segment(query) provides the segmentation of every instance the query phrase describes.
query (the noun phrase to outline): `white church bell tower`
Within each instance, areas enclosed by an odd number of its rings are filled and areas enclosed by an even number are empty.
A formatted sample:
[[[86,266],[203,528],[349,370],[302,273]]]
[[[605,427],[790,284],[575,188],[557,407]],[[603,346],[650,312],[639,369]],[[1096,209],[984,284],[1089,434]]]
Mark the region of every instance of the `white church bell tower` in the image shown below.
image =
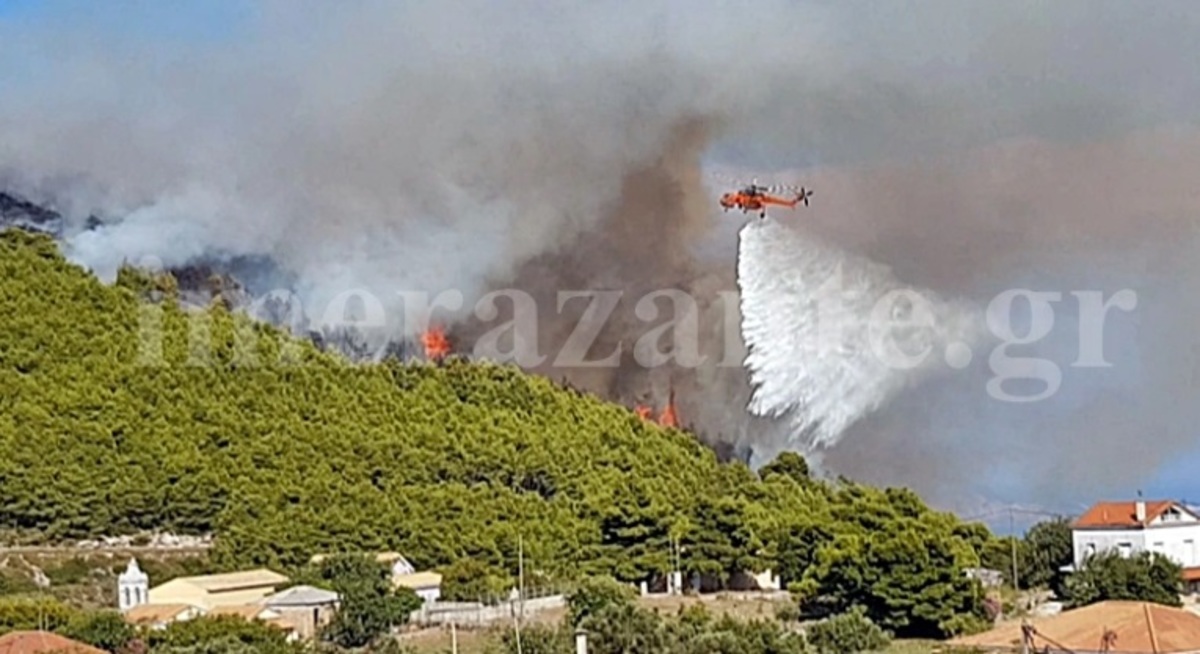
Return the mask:
[[[118,605],[120,610],[124,611],[136,606],[148,603],[148,575],[140,569],[135,559],[131,559],[126,569],[118,578]]]

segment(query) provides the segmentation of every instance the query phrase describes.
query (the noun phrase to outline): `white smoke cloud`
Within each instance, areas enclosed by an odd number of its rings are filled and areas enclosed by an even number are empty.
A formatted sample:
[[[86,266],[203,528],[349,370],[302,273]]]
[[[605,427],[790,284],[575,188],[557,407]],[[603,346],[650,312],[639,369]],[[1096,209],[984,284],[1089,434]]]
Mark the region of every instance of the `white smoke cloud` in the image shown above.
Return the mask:
[[[153,257],[175,266],[201,258],[262,254],[296,277],[312,316],[350,287],[367,289],[391,307],[398,291],[462,291],[469,308],[491,278],[504,278],[518,262],[556,247],[597,222],[604,208],[617,199],[625,172],[653,161],[681,116],[728,116],[774,92],[739,73],[743,64],[755,65],[819,53],[819,11],[799,26],[763,28],[769,46],[747,56],[739,43],[720,36],[737,11],[710,7],[696,12],[677,2],[630,4],[456,1],[439,4],[435,11],[420,3],[263,3],[250,27],[216,43],[113,42],[79,24],[61,23],[0,34],[12,50],[55,56],[39,64],[54,86],[35,84],[0,111],[0,165],[35,186],[50,178],[86,181],[92,194],[73,182],[57,189],[77,206],[76,224],[92,212],[123,218],[113,226],[69,240],[70,256],[110,278],[120,261]],[[756,10],[778,15],[797,13],[787,2],[764,2]]]

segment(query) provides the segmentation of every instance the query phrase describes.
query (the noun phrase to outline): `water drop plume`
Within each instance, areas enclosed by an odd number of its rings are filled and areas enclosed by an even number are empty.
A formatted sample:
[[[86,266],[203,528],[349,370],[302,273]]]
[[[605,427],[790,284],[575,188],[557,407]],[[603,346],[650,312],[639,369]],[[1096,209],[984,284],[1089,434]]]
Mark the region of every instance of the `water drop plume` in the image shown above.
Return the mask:
[[[749,223],[742,229],[738,262],[738,282],[741,293],[742,331],[748,350],[745,362],[754,389],[747,409],[758,416],[787,417],[796,429],[790,437],[794,444],[810,451],[835,445],[845,430],[862,417],[882,407],[902,390],[950,370],[939,356],[951,343],[974,344],[984,337],[983,311],[966,302],[943,299],[932,292],[904,284],[887,267],[838,248],[771,219]]]

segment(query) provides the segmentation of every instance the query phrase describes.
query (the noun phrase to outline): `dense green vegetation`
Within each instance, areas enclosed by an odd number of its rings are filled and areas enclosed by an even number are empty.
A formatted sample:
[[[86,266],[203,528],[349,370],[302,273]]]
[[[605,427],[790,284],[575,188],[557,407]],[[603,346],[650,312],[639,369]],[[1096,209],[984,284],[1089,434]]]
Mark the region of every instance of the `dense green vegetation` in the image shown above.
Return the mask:
[[[508,367],[454,360],[441,365],[395,361],[359,366],[230,312],[222,302],[192,313],[176,304],[174,279],[125,268],[111,287],[64,260],[51,239],[14,230],[0,234],[0,444],[0,527],[9,539],[38,542],[152,531],[218,534],[212,557],[147,567],[157,584],[176,574],[251,565],[269,565],[346,595],[346,610],[323,634],[327,642],[352,647],[375,641],[415,606],[415,595],[392,593],[381,568],[365,560],[335,557],[319,568],[304,565],[317,552],[401,550],[418,566],[443,570],[447,597],[466,600],[504,594],[517,568],[517,541],[523,542],[527,582],[579,581],[566,623],[522,633],[524,651],[570,651],[571,629],[582,625],[594,634],[592,650],[777,652],[873,650],[892,636],[946,636],[983,627],[986,595],[963,569],[983,565],[1010,574],[1014,548],[1022,587],[1052,586],[1076,605],[1104,599],[1143,599],[1176,604],[1179,570],[1161,558],[1096,557],[1083,572],[1065,580],[1057,568],[1070,560],[1070,530],[1064,519],[1041,523],[1019,540],[996,539],[984,528],[929,509],[911,492],[813,480],[802,457],[787,453],[756,475],[742,464],[724,464],[686,433],[641,421],[630,411]],[[665,619],[630,603],[628,582],[660,580],[670,567],[672,541],[679,542],[683,571],[725,582],[736,572],[774,569],[797,598],[794,614],[780,622],[742,624],[691,612]],[[4,569],[0,586],[0,631],[40,625],[112,649],[134,637],[115,613],[86,611],[43,596],[21,574]],[[298,650],[265,626],[205,619],[146,637],[149,651]],[[115,571],[70,558],[44,570],[54,589],[82,587]],[[789,634],[789,620],[821,617],[806,643]],[[511,633],[496,646],[511,649]]]
[[[882,651],[889,643],[890,639],[887,633],[876,625],[865,615],[865,611],[858,606],[846,613],[826,619],[811,626],[806,632],[806,639],[816,654],[852,654],[863,652]]]
[[[1070,606],[1075,607],[1106,600],[1129,600],[1148,601],[1178,607],[1183,605],[1179,595],[1181,588],[1181,567],[1165,556],[1145,551],[1139,552],[1129,557],[1125,557],[1114,551],[1100,553],[1088,558],[1080,571],[1068,577],[1064,584],[1064,595]]]
[[[669,569],[672,538],[680,542],[684,571],[726,579],[736,571],[774,568],[796,590],[804,611],[823,614],[861,605],[870,619],[897,635],[943,635],[977,628],[984,594],[962,572],[978,563],[991,534],[931,510],[909,491],[812,481],[801,457],[785,457],[758,476],[741,464],[724,464],[687,433],[646,423],[625,409],[507,367],[466,362],[354,365],[229,312],[221,303],[191,315],[172,301],[173,280],[126,269],[110,287],[63,259],[51,239],[13,230],[0,235],[0,448],[0,527],[27,539],[53,540],[167,529],[180,533],[216,532],[215,565],[269,565],[295,572],[316,552],[400,550],[419,567],[452,566],[468,559],[487,567],[489,584],[516,571],[518,538],[523,538],[527,573],[563,577],[605,573],[625,582],[656,579]]]
[[[322,629],[320,640],[345,648],[361,648],[387,637],[392,627],[407,623],[410,615],[422,606],[423,600],[410,588],[393,588],[390,577],[390,568],[377,562],[371,556],[341,555],[325,560],[299,581],[338,593],[341,599],[339,609],[331,622]]]
[[[1016,584],[1022,588],[1048,588],[1060,595],[1064,592],[1063,583],[1067,576],[1061,569],[1073,561],[1073,542],[1069,520],[1063,516],[1035,523],[1022,537],[1012,536],[992,539],[982,552],[983,566],[1000,571],[1008,585],[1013,585],[1013,556],[1016,556]]]

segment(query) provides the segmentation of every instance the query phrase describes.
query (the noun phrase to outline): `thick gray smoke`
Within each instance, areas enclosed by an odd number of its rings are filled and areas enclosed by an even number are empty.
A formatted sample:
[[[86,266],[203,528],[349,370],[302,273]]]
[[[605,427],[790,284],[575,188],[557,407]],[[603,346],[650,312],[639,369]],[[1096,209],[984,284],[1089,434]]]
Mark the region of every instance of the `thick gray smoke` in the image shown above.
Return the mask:
[[[639,6],[588,4],[448,2],[433,11],[418,3],[327,4],[266,2],[248,32],[214,44],[168,45],[76,39],[80,25],[55,25],[39,31],[10,26],[0,43],[46,55],[41,79],[0,108],[0,160],[25,187],[51,188],[64,208],[82,218],[89,211],[122,218],[117,225],[72,239],[72,255],[109,277],[122,260],[153,256],[170,266],[201,258],[268,253],[278,266],[298,276],[306,303],[318,317],[333,298],[352,288],[368,288],[392,309],[397,291],[459,290],[470,308],[488,279],[510,276],[520,262],[558,247],[598,223],[607,206],[618,201],[627,173],[654,163],[679,122],[692,116],[720,117],[744,102],[761,103],[776,92],[741,77],[729,43],[715,48],[710,40],[726,12],[675,17],[671,2]],[[764,35],[789,38],[788,56],[801,56],[821,40],[816,26]],[[795,12],[782,2],[762,5],[772,13]]]
[[[1015,299],[1010,310],[1000,310],[974,348],[970,366],[930,378],[897,394],[877,412],[859,412],[822,460],[838,472],[889,483],[903,483],[948,500],[965,488],[988,488],[992,493],[1064,506],[1106,495],[1130,495],[1163,465],[1195,449],[1193,430],[1200,413],[1188,398],[1196,392],[1200,361],[1193,346],[1195,325],[1200,323],[1200,203],[1190,173],[1200,165],[1200,129],[1183,127],[1141,132],[1087,146],[1021,141],[936,160],[824,171],[808,179],[823,192],[823,204],[809,212],[798,237],[830,241],[888,267],[901,283],[969,301],[981,309],[1017,288],[1058,294],[1048,332],[1030,334],[1032,315],[1026,299]],[[1047,389],[1044,365],[1062,374],[1049,397],[1033,402],[1006,401],[988,388],[1015,359],[1023,359],[1002,391],[1017,397],[1035,397]],[[776,355],[788,361],[771,361],[776,368],[821,366],[786,349],[789,340],[758,352],[760,359]],[[804,268],[765,259],[757,274],[796,278]],[[1074,293],[1097,293],[1114,306],[1101,317]],[[1099,352],[1111,367],[1076,366]],[[806,285],[789,296],[794,303],[817,289]],[[864,390],[893,377],[871,374]],[[1030,335],[1033,341],[998,350],[1005,340],[1020,341]],[[767,326],[779,329],[784,316],[774,316]],[[941,361],[946,348],[934,347],[932,358]],[[790,300],[775,297],[768,304],[785,307]]]
[[[702,365],[647,371],[627,361],[613,370],[540,365],[539,370],[628,402],[678,391],[682,417],[724,442],[770,454],[789,444],[788,424],[746,417],[750,388],[743,368],[715,363],[741,359],[741,336],[729,334],[729,292],[736,292],[736,218],[719,219],[700,164],[709,155],[758,172],[817,163],[828,168],[781,176],[816,187],[815,206],[794,213],[810,232],[841,249],[892,267],[897,282],[986,305],[991,295],[1018,283],[1063,290],[1141,286],[1137,329],[1112,318],[1109,372],[1089,370],[1090,393],[1063,382],[1074,398],[999,409],[979,398],[953,396],[971,369],[898,395],[887,408],[850,424],[828,461],[838,471],[933,491],[978,485],[978,460],[1046,465],[1022,476],[1037,491],[1062,489],[1085,478],[1065,453],[1081,439],[1022,436],[1043,431],[1101,434],[1105,450],[1087,461],[1136,463],[1124,479],[1134,479],[1184,444],[1185,410],[1160,398],[1192,389],[1190,359],[1167,352],[1186,342],[1195,277],[1189,259],[1196,197],[1184,177],[1191,140],[1136,141],[1074,150],[1058,145],[990,149],[949,164],[917,159],[1014,136],[1089,142],[1160,122],[1191,120],[1200,104],[1192,74],[1199,9],[1189,1],[1143,4],[1091,1],[975,3],[933,0],[914,7],[883,1],[707,3],[415,2],[263,2],[229,34],[181,39],[145,28],[107,31],[87,14],[46,23],[0,22],[0,180],[67,213],[70,255],[108,277],[121,261],[155,256],[169,266],[200,261],[257,261],[262,284],[290,278],[311,319],[339,318],[337,297],[358,288],[379,297],[391,334],[402,330],[399,291],[462,292],[465,315],[487,290],[516,287],[539,299],[542,352],[557,353],[583,309],[577,303],[557,311],[558,290],[622,290],[626,300],[599,332],[594,359],[655,326],[637,315],[637,300],[649,290],[684,289],[696,297],[697,348],[711,358]],[[468,342],[495,324],[474,317],[451,325]],[[1130,424],[1148,425],[1157,448],[1130,448]],[[116,221],[100,230],[82,230],[91,212]],[[895,162],[892,168],[849,168],[881,157]],[[1061,442],[1053,457],[1031,448]],[[1122,359],[1120,341],[1142,348]]]

